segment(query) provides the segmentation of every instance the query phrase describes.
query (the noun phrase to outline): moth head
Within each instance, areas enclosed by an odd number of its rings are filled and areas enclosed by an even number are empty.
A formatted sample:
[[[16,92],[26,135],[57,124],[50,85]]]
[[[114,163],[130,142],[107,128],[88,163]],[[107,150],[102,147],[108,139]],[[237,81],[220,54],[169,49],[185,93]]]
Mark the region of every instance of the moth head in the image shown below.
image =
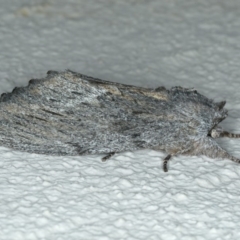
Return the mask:
[[[215,116],[213,120],[213,125],[209,132],[208,131],[208,136],[212,137],[213,138],[219,138],[221,133],[221,127],[218,126],[218,124],[224,120],[227,116],[227,111],[224,107],[226,103],[226,101],[220,101],[222,102],[215,103],[215,110],[216,108]]]
[[[214,129],[211,130],[209,134],[212,138],[219,138],[220,136],[220,131],[218,131],[218,130],[214,128]]]

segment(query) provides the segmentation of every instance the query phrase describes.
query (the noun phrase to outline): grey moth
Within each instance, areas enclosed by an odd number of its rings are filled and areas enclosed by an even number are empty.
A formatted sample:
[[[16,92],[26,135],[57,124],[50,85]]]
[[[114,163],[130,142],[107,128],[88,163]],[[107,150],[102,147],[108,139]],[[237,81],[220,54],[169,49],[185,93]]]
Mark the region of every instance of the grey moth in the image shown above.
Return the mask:
[[[217,125],[227,117],[227,111],[224,107],[226,101],[216,102],[200,94],[196,90],[178,87],[174,87],[168,90],[163,87],[159,87],[155,89],[139,87],[101,80],[68,70],[63,72],[49,71],[46,78],[30,80],[28,86],[16,88],[10,93],[2,94],[0,100],[0,145],[22,151],[33,153],[53,155],[73,155],[104,154],[102,161],[106,160],[116,153],[145,149],[150,149],[166,152],[166,157],[163,162],[163,170],[167,171],[167,163],[173,156],[181,154],[193,156],[203,155],[213,158],[227,158],[239,164],[240,160],[232,156],[216,143],[214,138],[223,137],[240,137],[240,135],[227,132]]]

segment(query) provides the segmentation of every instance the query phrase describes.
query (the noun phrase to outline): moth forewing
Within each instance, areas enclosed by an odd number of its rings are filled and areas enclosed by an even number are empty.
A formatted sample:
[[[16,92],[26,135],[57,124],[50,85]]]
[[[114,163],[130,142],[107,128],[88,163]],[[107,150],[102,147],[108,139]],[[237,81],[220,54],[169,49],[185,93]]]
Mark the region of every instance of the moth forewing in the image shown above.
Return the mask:
[[[240,137],[240,135],[227,132],[218,127],[219,123],[226,118],[228,112],[224,109],[225,101],[217,103],[200,94],[196,90],[179,87],[175,87],[168,90],[164,87],[159,87],[154,89],[139,87],[97,79],[67,70],[63,72],[49,71],[45,78],[30,80],[27,87],[15,88],[12,93],[2,94],[0,101],[0,145],[27,152],[54,155],[69,155],[102,154],[107,155],[101,160],[105,161],[115,153],[120,153],[124,151],[143,149],[150,149],[166,151],[167,156],[164,161],[164,171],[167,171],[167,163],[171,157],[179,154],[194,155],[205,155],[212,158],[228,158],[239,163],[238,159],[231,156],[216,143],[214,138],[221,137]]]

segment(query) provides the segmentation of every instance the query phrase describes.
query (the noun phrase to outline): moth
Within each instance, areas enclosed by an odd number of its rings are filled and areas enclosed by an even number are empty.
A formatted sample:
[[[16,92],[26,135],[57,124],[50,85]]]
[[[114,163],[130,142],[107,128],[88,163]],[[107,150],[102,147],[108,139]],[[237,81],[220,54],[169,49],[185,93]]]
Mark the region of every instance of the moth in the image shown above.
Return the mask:
[[[150,149],[167,152],[166,157],[163,162],[163,171],[168,171],[167,164],[171,157],[181,154],[192,156],[204,155],[213,158],[227,158],[240,164],[240,160],[232,156],[216,143],[215,138],[222,137],[239,138],[240,134],[229,133],[217,125],[227,117],[227,111],[224,107],[226,101],[216,102],[200,94],[196,90],[179,87],[174,87],[169,90],[161,86],[155,89],[134,86],[101,80],[68,70],[63,72],[48,71],[46,78],[30,80],[27,87],[17,87],[10,93],[2,94],[0,100],[0,145],[22,151],[33,153],[53,155],[72,155],[105,154],[101,161],[105,161],[116,153],[145,149]]]

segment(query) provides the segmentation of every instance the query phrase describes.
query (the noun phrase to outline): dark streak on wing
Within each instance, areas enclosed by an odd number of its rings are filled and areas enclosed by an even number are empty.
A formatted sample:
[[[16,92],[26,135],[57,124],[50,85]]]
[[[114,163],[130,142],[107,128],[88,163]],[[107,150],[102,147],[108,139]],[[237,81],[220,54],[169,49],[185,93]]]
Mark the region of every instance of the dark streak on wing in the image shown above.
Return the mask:
[[[42,109],[42,111],[55,115],[60,116],[65,116],[63,115],[49,110],[43,109]]]

